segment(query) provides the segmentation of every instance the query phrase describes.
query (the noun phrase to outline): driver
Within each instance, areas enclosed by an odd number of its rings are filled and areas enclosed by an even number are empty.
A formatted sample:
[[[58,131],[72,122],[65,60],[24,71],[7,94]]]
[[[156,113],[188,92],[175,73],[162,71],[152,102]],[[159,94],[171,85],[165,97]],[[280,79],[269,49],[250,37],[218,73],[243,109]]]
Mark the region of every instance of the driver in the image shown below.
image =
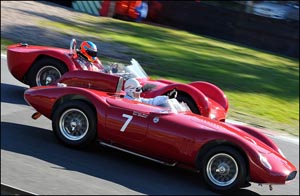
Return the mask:
[[[85,70],[96,71],[105,72],[104,67],[101,62],[97,57],[97,47],[93,42],[89,41],[83,41],[80,46],[80,47],[79,51],[77,51],[78,56],[77,61],[84,71]]]
[[[153,98],[144,98],[140,97],[140,95],[142,91],[142,87],[138,81],[134,78],[131,78],[127,80],[124,85],[124,89],[126,93],[125,97],[123,98],[127,98],[127,99],[139,101],[144,103],[158,106],[161,105],[165,104],[168,99],[175,98],[177,97],[177,93],[176,89],[172,90],[168,95],[168,96],[165,95],[157,96]]]

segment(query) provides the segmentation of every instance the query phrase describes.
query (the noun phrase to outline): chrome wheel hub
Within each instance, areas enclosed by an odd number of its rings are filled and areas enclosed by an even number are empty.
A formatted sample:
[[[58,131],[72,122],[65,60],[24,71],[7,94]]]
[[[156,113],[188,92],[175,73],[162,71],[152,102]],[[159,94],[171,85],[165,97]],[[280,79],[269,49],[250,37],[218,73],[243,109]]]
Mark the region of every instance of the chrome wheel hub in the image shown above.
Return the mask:
[[[237,163],[233,157],[227,154],[223,153],[219,153],[210,158],[207,165],[206,170],[207,175],[211,182],[219,186],[227,186],[233,183],[236,179],[238,175],[238,167]]]
[[[227,165],[221,164],[217,167],[216,172],[217,173],[221,175],[225,175],[224,174],[228,173],[229,169],[229,167]]]
[[[48,85],[59,79],[61,77],[61,73],[60,72],[56,67],[49,65],[41,68],[38,72],[36,76],[36,82],[37,86],[43,86]]]
[[[51,82],[52,84],[52,78],[48,76],[47,78],[46,76],[46,85],[50,84]]]
[[[68,139],[73,141],[77,141],[81,139],[87,134],[89,127],[89,121],[86,115],[82,111],[78,109],[73,108],[64,112],[61,116],[59,122],[59,127],[61,132],[64,137]]]

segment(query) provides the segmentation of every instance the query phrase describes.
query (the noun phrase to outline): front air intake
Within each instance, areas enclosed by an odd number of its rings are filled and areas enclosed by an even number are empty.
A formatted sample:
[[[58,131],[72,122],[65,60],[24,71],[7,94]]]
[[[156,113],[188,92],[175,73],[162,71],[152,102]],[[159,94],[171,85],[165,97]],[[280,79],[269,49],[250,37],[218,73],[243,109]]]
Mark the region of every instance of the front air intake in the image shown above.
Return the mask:
[[[298,171],[293,171],[293,172],[289,174],[286,180],[287,181],[293,180],[296,176],[297,172]]]

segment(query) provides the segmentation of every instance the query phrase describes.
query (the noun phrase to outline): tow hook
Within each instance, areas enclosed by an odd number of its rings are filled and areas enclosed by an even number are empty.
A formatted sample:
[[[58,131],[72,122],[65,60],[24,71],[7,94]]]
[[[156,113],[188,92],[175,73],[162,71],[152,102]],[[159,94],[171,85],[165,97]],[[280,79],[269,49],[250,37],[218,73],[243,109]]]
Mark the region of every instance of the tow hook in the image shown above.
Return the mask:
[[[37,119],[42,115],[41,113],[37,112],[36,112],[32,115],[32,119],[36,120]]]

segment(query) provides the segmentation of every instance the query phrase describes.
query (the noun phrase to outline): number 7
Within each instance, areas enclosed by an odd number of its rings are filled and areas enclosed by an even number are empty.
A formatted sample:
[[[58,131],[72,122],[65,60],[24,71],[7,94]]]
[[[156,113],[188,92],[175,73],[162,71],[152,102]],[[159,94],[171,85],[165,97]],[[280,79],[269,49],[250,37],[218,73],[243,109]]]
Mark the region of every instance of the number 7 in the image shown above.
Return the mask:
[[[126,121],[120,130],[122,132],[124,132],[130,122],[133,118],[133,116],[125,114],[122,114],[122,117],[128,118],[127,119]]]

